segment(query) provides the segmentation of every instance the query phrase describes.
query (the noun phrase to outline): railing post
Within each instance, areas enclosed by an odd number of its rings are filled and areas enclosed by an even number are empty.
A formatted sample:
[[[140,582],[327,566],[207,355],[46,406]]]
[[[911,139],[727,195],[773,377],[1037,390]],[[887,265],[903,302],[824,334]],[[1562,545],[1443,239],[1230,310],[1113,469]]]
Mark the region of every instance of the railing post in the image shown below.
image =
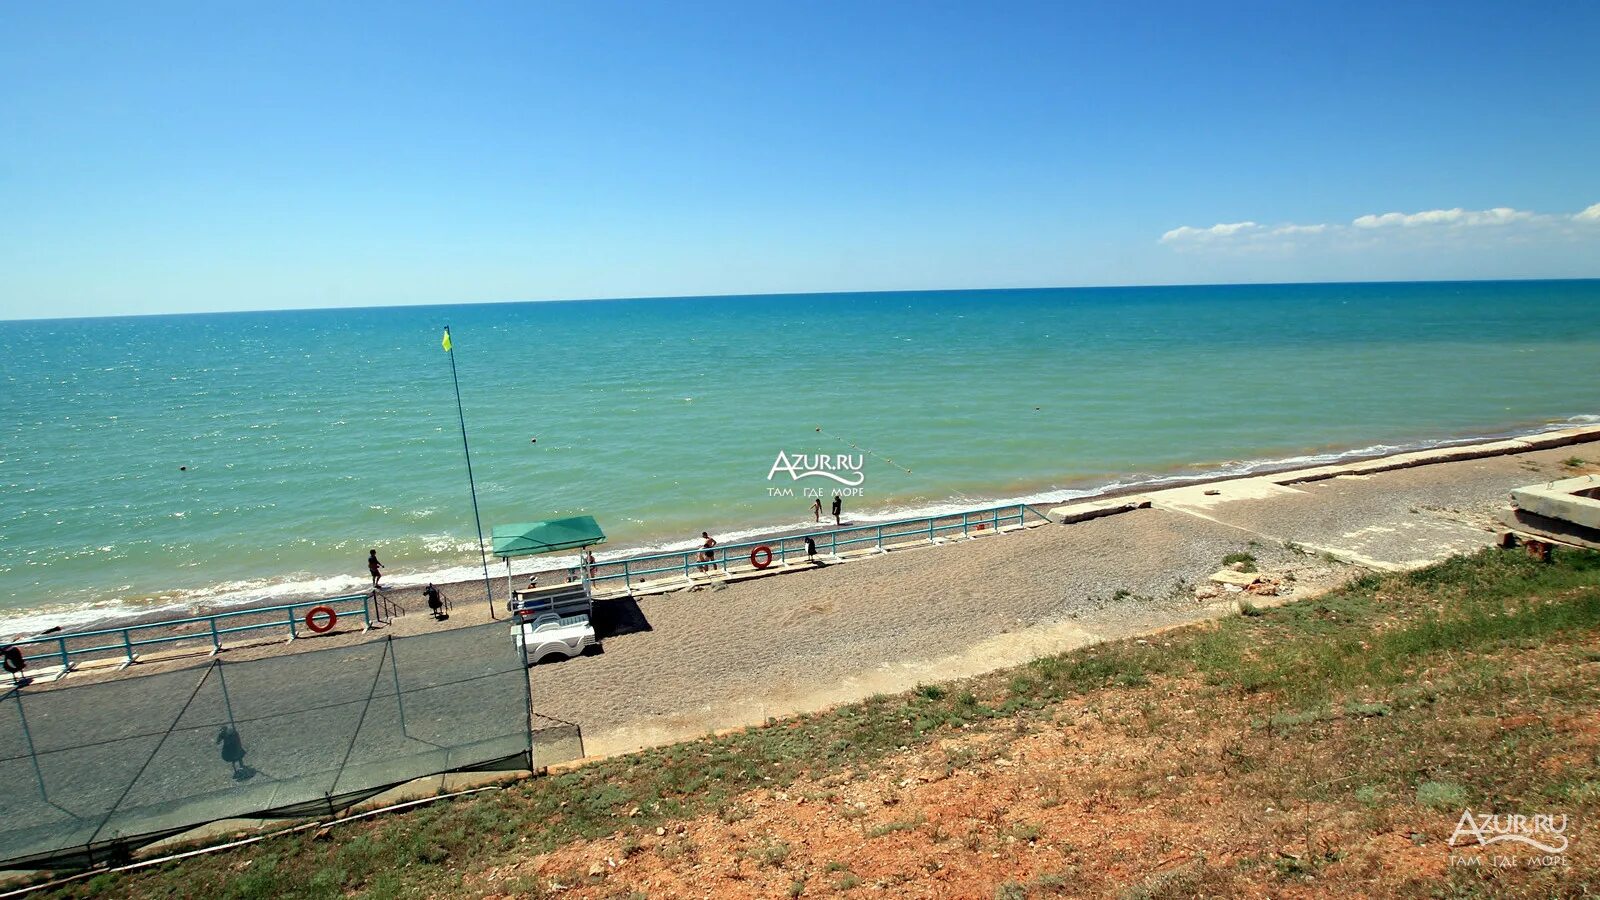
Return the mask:
[[[877,549],[882,550],[883,546],[883,528],[881,525],[876,528],[877,534],[876,543]]]
[[[131,638],[131,630],[126,628],[122,631],[124,640],[125,650],[127,661],[131,665],[134,661],[134,653]]]
[[[993,527],[998,533],[1000,521],[998,507],[993,512]]]
[[[966,512],[962,512],[962,529],[964,537],[969,537],[968,524],[969,520],[968,518],[969,514]]]
[[[221,647],[220,636],[217,629],[217,622],[215,616],[209,617],[209,624],[214,647],[214,652],[221,652]]]
[[[69,669],[70,665],[68,652],[65,637],[60,637],[57,641],[63,669],[63,674]]]
[[[294,606],[287,607],[288,620],[287,624],[291,633],[291,641],[298,637],[295,617],[294,612]]]
[[[837,556],[837,541],[838,533],[837,529],[830,533],[830,553]]]
[[[623,561],[623,574],[626,590],[631,593],[631,578],[629,562],[626,558]]]

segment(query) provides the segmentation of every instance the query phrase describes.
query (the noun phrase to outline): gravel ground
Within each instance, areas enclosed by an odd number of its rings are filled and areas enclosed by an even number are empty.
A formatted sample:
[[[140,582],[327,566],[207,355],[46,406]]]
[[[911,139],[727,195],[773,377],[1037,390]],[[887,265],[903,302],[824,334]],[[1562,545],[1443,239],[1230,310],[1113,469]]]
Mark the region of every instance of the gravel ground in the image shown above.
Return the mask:
[[[1294,485],[1262,499],[1229,500],[1198,509],[1154,508],[1067,526],[1047,526],[943,546],[903,551],[820,569],[631,600],[602,602],[602,615],[627,626],[606,638],[603,653],[532,669],[534,708],[542,714],[583,725],[588,752],[613,752],[950,677],[970,674],[1102,639],[1150,631],[1223,613],[1232,603],[1196,604],[1192,591],[1233,551],[1249,550],[1265,572],[1295,573],[1294,594],[1303,597],[1345,577],[1355,569],[1284,548],[1287,540],[1343,555],[1402,565],[1491,542],[1493,517],[1513,486],[1570,475],[1561,461],[1586,450],[1582,445]],[[409,614],[370,632],[344,626],[331,635],[285,643],[279,638],[229,650],[226,659],[245,659],[356,644],[386,635],[403,636],[489,621],[481,581],[445,586],[456,605],[448,623],[428,617],[417,586],[388,592]],[[161,672],[206,662],[201,654],[138,665],[133,672]],[[116,675],[84,673],[62,681],[73,685]]]

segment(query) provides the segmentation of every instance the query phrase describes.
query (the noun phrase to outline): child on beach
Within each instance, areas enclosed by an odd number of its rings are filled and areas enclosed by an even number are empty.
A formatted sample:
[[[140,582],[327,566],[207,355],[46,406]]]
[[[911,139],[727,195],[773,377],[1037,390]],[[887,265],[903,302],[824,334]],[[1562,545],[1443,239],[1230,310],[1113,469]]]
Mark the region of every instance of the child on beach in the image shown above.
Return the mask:
[[[822,510],[822,506],[820,498],[818,498],[813,500],[812,509],[815,522],[820,522],[820,518]]]
[[[382,590],[380,583],[380,570],[384,568],[383,564],[377,559],[375,548],[369,551],[369,557],[367,561],[367,565],[371,576],[373,589],[378,590]]]

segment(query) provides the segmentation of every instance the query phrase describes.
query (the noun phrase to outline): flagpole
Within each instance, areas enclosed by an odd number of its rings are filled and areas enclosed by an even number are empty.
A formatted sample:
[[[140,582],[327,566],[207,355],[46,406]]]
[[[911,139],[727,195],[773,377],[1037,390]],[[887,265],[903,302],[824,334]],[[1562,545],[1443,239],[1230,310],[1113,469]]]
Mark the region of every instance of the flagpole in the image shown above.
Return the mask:
[[[445,349],[450,359],[453,383],[457,402],[459,419],[474,514],[488,606],[491,619],[496,618],[491,585],[487,565],[487,556],[484,547],[480,515],[470,457],[470,453],[459,386],[459,382],[449,327],[445,325],[444,334]]]

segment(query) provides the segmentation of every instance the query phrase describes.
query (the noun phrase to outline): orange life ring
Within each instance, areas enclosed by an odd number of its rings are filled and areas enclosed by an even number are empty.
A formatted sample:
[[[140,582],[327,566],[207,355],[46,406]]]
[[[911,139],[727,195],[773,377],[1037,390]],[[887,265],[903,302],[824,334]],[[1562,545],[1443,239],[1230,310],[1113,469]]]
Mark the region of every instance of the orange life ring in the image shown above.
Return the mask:
[[[338,618],[336,611],[325,605],[320,605],[309,609],[304,618],[305,626],[314,633],[320,634],[328,632],[336,625]],[[326,615],[326,623],[319,626],[316,620],[321,615]]]
[[[753,549],[750,554],[750,560],[753,567],[759,570],[767,568],[771,564],[773,557],[773,553],[770,547],[766,545],[760,545]],[[758,562],[758,555],[762,557]]]

